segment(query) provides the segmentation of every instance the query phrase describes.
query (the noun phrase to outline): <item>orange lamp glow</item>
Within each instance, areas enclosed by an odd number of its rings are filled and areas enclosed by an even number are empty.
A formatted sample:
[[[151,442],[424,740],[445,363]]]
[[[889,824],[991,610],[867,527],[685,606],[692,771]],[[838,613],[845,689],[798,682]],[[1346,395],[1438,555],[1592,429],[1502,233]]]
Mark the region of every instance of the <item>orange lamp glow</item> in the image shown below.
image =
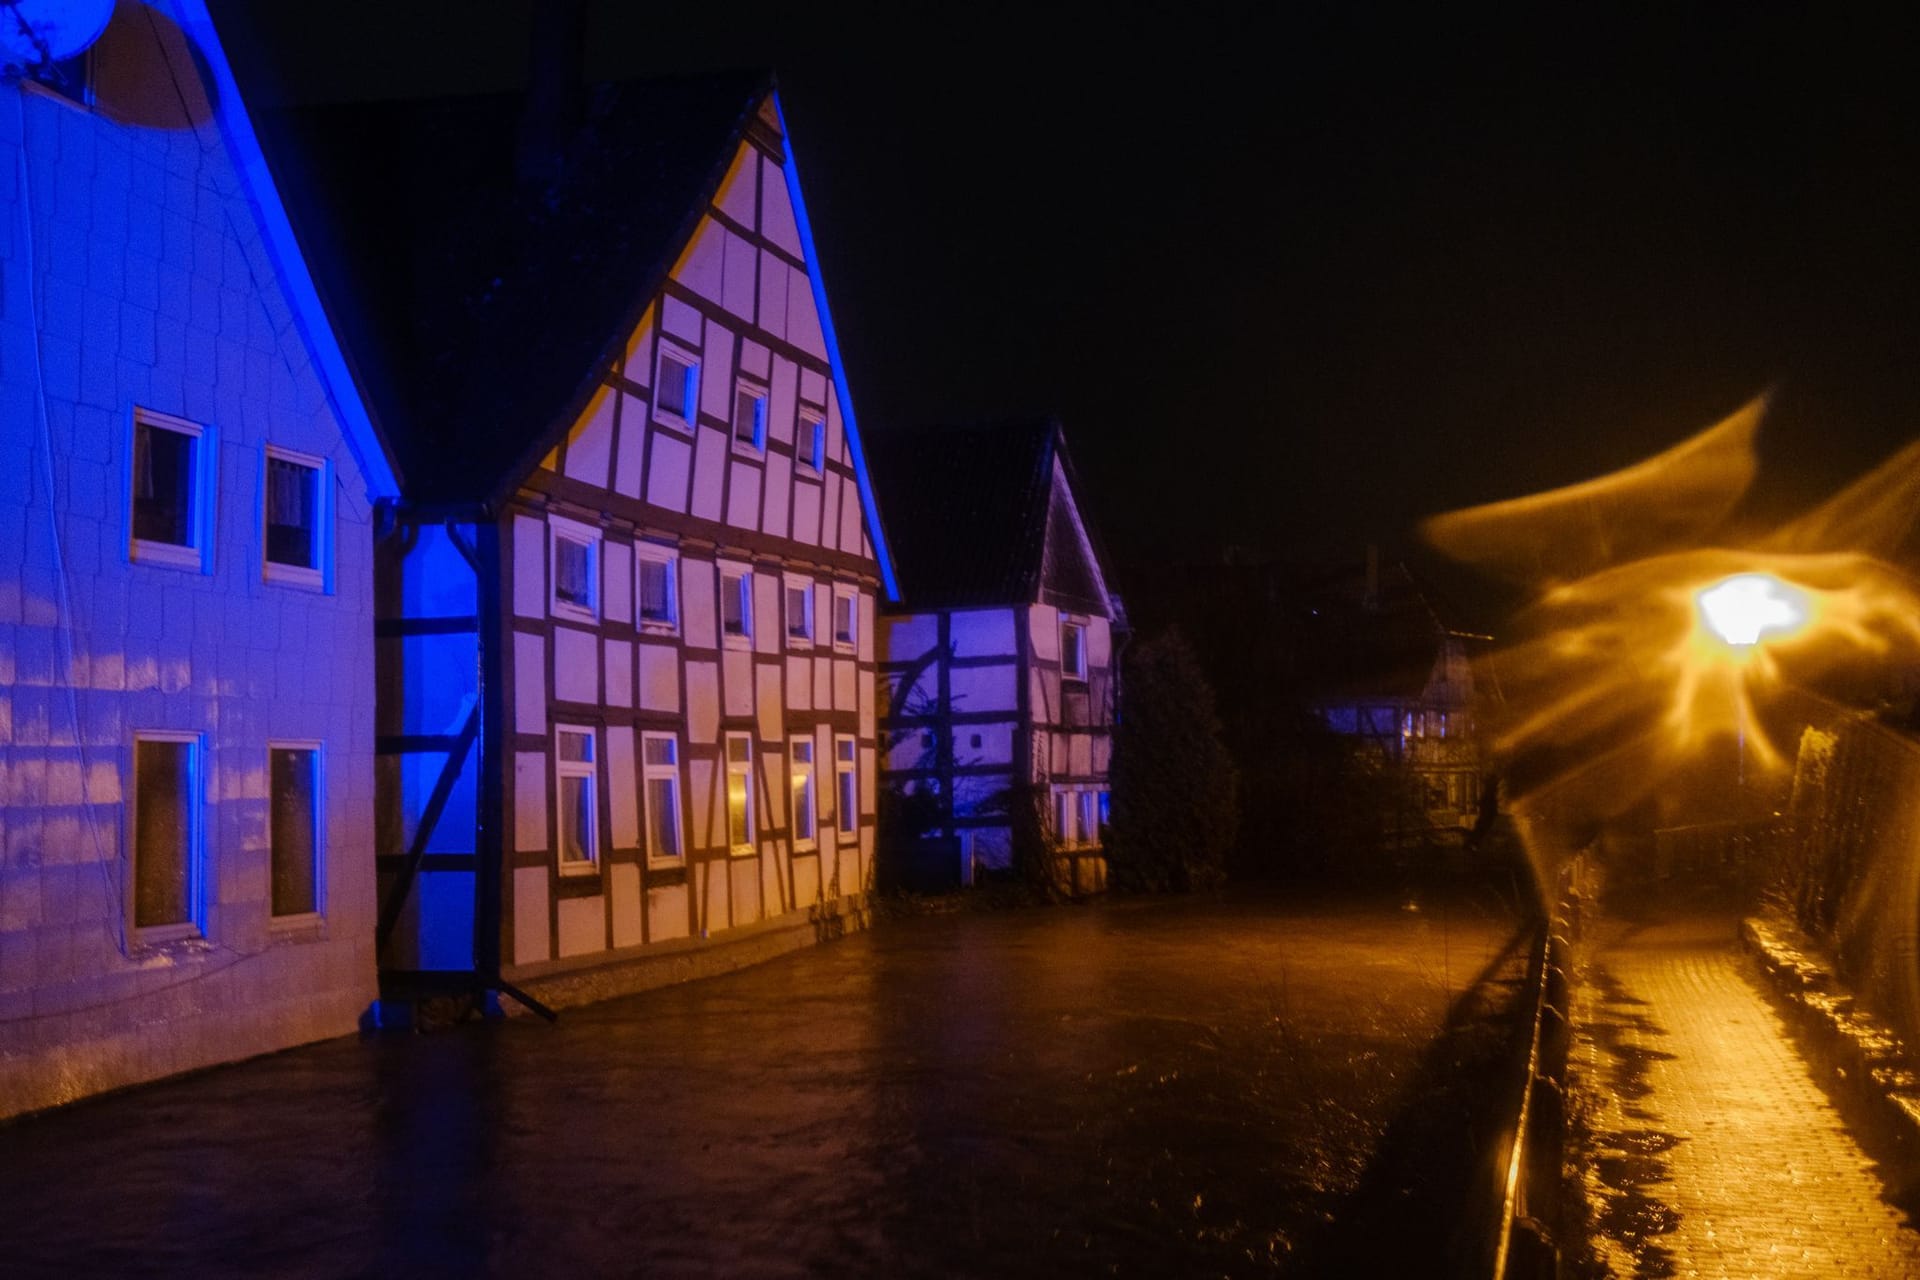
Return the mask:
[[[1730,576],[1697,593],[1698,610],[1709,629],[1730,647],[1748,648],[1770,636],[1792,634],[1808,621],[1810,614],[1806,594],[1768,573],[1747,573]]]

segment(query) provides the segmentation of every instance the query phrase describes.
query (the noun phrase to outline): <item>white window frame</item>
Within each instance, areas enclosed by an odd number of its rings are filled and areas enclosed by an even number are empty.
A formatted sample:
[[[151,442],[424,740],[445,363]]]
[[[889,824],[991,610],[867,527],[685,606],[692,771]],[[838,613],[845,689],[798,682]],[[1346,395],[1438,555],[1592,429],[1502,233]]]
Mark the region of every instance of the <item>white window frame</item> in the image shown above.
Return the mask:
[[[1084,846],[1091,847],[1099,845],[1099,831],[1096,792],[1083,788],[1075,791],[1076,819],[1080,837],[1080,843]]]
[[[131,785],[126,799],[127,823],[125,911],[128,936],[137,945],[160,944],[205,936],[206,823],[204,815],[206,751],[203,733],[144,729],[133,732],[128,768]],[[143,742],[185,744],[188,748],[187,847],[183,851],[186,867],[188,919],[181,921],[142,926],[138,922],[138,799],[140,791],[138,773],[138,746]]]
[[[1062,680],[1087,683],[1090,663],[1088,651],[1088,628],[1085,622],[1075,619],[1063,618],[1061,622],[1060,641]],[[1068,660],[1070,649],[1068,642],[1069,632],[1077,632],[1079,642],[1071,651],[1077,654],[1077,662],[1070,666]]]
[[[746,732],[729,732],[724,734],[722,746],[728,792],[723,798],[725,832],[730,853],[737,857],[757,854],[757,807],[755,803],[753,764],[754,759],[753,734]],[[731,789],[735,775],[743,777],[743,793],[745,798],[744,841],[734,841],[731,826]],[[737,742],[743,743],[746,748],[744,760],[734,760],[733,744]]]
[[[754,573],[749,565],[722,561],[717,563],[719,594],[716,601],[715,619],[723,646],[728,648],[751,649],[753,644],[754,626]],[[743,630],[739,634],[726,630],[726,600],[730,579],[736,583],[737,598],[740,605]]]
[[[748,457],[764,457],[767,442],[771,401],[769,387],[764,383],[751,377],[738,377],[736,381],[734,398],[730,408],[729,435],[734,449]],[[739,434],[739,403],[742,396],[751,396],[755,403],[752,439],[743,439]]]
[[[263,580],[272,583],[328,592],[333,588],[333,533],[335,515],[332,465],[329,459],[267,444],[263,452],[260,476],[260,540]],[[269,477],[275,460],[308,468],[314,472],[313,520],[311,556],[313,567],[290,565],[270,559],[268,552]]]
[[[790,778],[789,793],[791,844],[795,851],[817,849],[820,818],[817,789],[816,763],[814,759],[815,741],[810,735],[791,738],[789,745]],[[803,791],[806,796],[812,830],[802,834],[797,821],[797,810],[792,807],[793,798]],[[806,756],[805,760],[800,759],[803,748]]]
[[[860,624],[859,607],[859,594],[856,588],[835,584],[833,591],[833,615],[829,623],[833,628],[833,647],[837,652],[850,653],[857,651]],[[848,602],[848,629],[843,640],[838,624],[840,604],[843,600]]]
[[[841,844],[857,843],[860,819],[860,802],[858,770],[858,746],[856,738],[850,735],[836,735],[834,741],[835,756],[836,800],[835,822]],[[852,798],[852,814],[846,812],[848,796]]]
[[[1054,838],[1057,845],[1063,848],[1073,848],[1078,846],[1079,840],[1074,828],[1078,818],[1078,807],[1074,801],[1072,789],[1055,785],[1052,789]]]
[[[641,734],[642,788],[641,801],[648,810],[645,814],[646,828],[647,858],[649,867],[669,867],[685,865],[687,837],[681,773],[681,747],[678,733],[645,731]],[[669,783],[672,799],[676,850],[669,853],[659,852],[654,841],[655,824],[651,810],[651,785],[655,780]],[[667,742],[670,746],[672,759],[666,763],[653,763],[648,760],[647,745],[657,741]]]
[[[635,565],[634,610],[638,630],[644,633],[671,635],[678,634],[680,629],[680,557],[678,549],[644,541],[634,543]],[[642,612],[644,596],[641,565],[647,563],[665,565],[667,588],[668,617],[664,620],[645,617]]]
[[[783,587],[781,601],[781,625],[786,647],[793,649],[807,649],[813,646],[816,636],[815,599],[815,583],[810,579],[788,575],[783,578]],[[791,629],[790,613],[791,597],[794,592],[801,592],[804,598],[804,634],[796,635]]]
[[[598,804],[598,769],[600,754],[597,730],[592,726],[573,723],[555,723],[551,740],[554,765],[553,811],[554,815],[554,859],[559,874],[566,877],[598,875],[603,861],[604,851],[601,846],[601,827]],[[566,821],[562,779],[581,778],[587,783],[588,800],[587,811],[588,830],[582,843],[589,855],[586,860],[567,860],[563,825]],[[560,746],[562,733],[583,735],[588,739],[590,760],[584,762],[563,760]]]
[[[655,373],[652,398],[652,416],[655,421],[688,433],[692,432],[697,422],[702,371],[700,358],[689,348],[663,338],[658,344],[655,360]],[[676,413],[661,404],[661,390],[664,380],[664,365],[669,358],[688,368],[683,382],[685,413]]]
[[[268,836],[268,906],[270,925],[280,929],[296,928],[324,920],[326,913],[326,768],[324,744],[318,739],[269,739],[267,743],[267,778],[269,789]],[[312,752],[314,810],[312,816],[313,838],[313,911],[276,915],[272,905],[273,868],[272,815],[272,753],[278,750],[299,750]]]
[[[799,409],[795,441],[796,463],[806,473],[816,476],[822,475],[826,467],[826,414],[823,408],[802,404]]]
[[[599,621],[603,595],[601,579],[603,531],[595,526],[555,514],[548,513],[548,589],[550,613],[557,618],[592,624]],[[588,564],[589,604],[585,606],[561,598],[558,589],[558,560],[562,540],[586,549]]]
[[[203,574],[212,574],[217,488],[218,438],[212,426],[135,406],[129,422],[126,486],[128,559],[138,563],[185,569]],[[152,541],[135,536],[134,483],[133,465],[138,453],[136,439],[142,425],[185,435],[193,440],[193,476],[187,525],[192,542],[185,544]]]

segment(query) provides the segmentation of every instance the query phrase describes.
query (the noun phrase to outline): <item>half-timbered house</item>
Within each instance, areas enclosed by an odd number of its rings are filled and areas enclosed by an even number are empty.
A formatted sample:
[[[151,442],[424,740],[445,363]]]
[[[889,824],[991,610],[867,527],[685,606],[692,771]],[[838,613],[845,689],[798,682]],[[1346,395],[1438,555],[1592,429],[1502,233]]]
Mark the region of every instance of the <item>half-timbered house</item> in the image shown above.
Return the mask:
[[[732,965],[843,927],[870,883],[875,799],[874,608],[891,577],[778,97],[766,76],[738,74],[581,86],[559,74],[522,94],[290,110],[274,118],[268,148],[293,191],[298,234],[333,268],[320,282],[400,471],[402,497],[381,507],[378,575],[380,959],[386,992],[501,991],[562,1004]]]
[[[0,795],[0,1118],[98,1091],[350,1031],[374,997],[372,505],[395,492],[392,474],[329,329],[235,86],[228,54],[200,0],[120,3],[96,44],[64,64],[29,55],[0,80]],[[34,28],[9,6],[1,60]]]
[[[900,813],[923,815],[894,850],[909,881],[966,883],[1009,868],[1024,825],[1061,856],[1062,875],[1077,892],[1104,888],[1106,867],[1100,849],[1108,808],[1108,770],[1118,687],[1116,653],[1126,619],[1085,508],[1060,424],[1048,421],[950,430],[888,433],[873,440],[875,478],[891,516],[902,597],[881,618],[882,785]]]

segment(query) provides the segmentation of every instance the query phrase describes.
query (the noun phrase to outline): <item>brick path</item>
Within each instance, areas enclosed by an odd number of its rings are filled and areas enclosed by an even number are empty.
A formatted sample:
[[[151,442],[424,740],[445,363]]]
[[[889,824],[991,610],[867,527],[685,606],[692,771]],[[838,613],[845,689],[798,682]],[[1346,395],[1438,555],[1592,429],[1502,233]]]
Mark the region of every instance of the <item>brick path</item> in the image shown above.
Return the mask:
[[[1749,980],[1733,945],[1730,919],[1670,922],[1621,933],[1598,951],[1575,1011],[1577,1068],[1601,1103],[1592,1118],[1594,1153],[1587,1194],[1598,1218],[1597,1250],[1615,1275],[1734,1277],[1920,1276],[1920,1234],[1883,1198],[1881,1181],[1789,1039],[1787,1029]]]

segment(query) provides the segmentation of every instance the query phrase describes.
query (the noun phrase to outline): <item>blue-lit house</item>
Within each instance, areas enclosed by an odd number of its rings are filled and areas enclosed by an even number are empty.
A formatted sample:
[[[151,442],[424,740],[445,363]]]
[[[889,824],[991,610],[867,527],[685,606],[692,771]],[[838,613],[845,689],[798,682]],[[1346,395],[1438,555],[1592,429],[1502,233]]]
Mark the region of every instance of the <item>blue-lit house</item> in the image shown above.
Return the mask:
[[[1,6],[0,77],[0,1013],[0,1118],[175,1072],[351,1031],[375,995],[373,512],[400,492],[311,284],[235,85],[227,54],[200,0],[120,3],[96,43],[58,66],[21,34],[27,13]]]
[[[764,75],[735,74],[587,86],[547,61],[527,93],[278,111],[260,130],[348,360],[395,461],[400,493],[377,509],[376,580],[378,951],[389,1010],[424,992],[505,993],[551,1007],[742,963],[844,928],[869,886],[875,836],[875,603],[890,592],[890,574],[777,93]]]
[[[893,845],[886,851],[908,884],[966,884],[1012,868],[1021,831],[1052,856],[1062,886],[1078,893],[1106,886],[1102,831],[1108,810],[1108,776],[1119,689],[1117,651],[1126,633],[1125,614],[1058,422],[1043,420],[876,435],[871,444],[875,480],[890,516],[902,594],[881,616],[881,778],[886,800],[903,819],[888,825]]]

